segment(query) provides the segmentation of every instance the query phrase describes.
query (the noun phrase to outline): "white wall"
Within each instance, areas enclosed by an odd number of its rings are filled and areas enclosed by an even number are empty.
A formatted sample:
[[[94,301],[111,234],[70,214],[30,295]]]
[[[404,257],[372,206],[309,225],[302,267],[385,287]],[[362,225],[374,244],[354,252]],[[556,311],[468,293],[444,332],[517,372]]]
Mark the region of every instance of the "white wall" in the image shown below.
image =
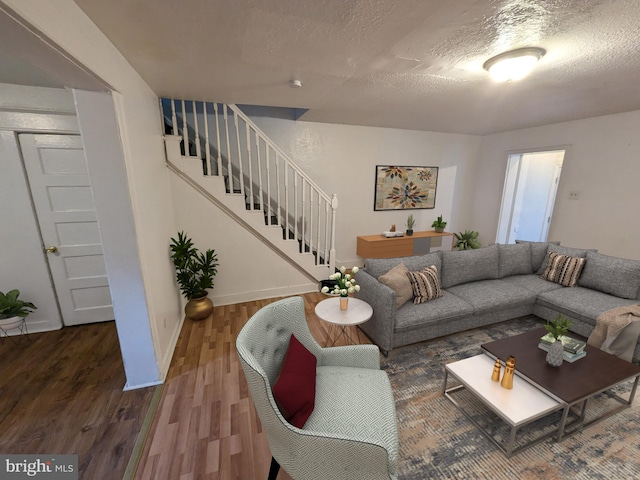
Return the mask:
[[[469,204],[471,227],[481,233],[481,240],[485,243],[495,236],[506,167],[508,152],[544,148],[552,149],[568,145],[561,176],[549,237],[568,246],[594,248],[605,254],[640,260],[640,250],[637,240],[640,236],[640,223],[636,211],[640,201],[640,164],[640,111],[636,111],[502,133],[484,137],[475,182],[475,192]],[[570,190],[579,192],[580,200],[568,200]]]
[[[448,223],[446,231],[461,231],[469,227],[468,206],[474,182],[475,163],[478,155],[481,137],[476,136],[306,122],[255,116],[251,119],[328,194],[337,194],[339,203],[336,225],[336,257],[338,265],[362,265],[363,260],[356,255],[356,236],[374,234],[390,229],[390,225],[395,223],[398,229],[404,229],[408,213],[413,213],[416,220],[414,231],[431,230],[431,224],[440,213]],[[437,166],[439,171],[435,209],[387,211],[374,211],[375,165],[400,165]]]
[[[318,285],[281,258],[273,251],[218,208],[203,197],[176,175],[171,174],[171,189],[177,221],[177,230],[182,230],[192,238],[196,247],[203,252],[210,248],[215,250],[219,264],[214,281],[214,288],[209,294],[215,306],[261,299],[292,295],[318,290]]]
[[[29,23],[42,32],[69,55],[116,91],[114,99],[123,157],[126,170],[125,174],[131,200],[130,207],[135,223],[135,236],[123,236],[119,240],[136,249],[144,284],[143,289],[126,292],[127,298],[114,298],[114,302],[145,302],[149,318],[139,324],[143,335],[151,328],[154,354],[141,359],[136,352],[130,352],[135,361],[125,362],[128,389],[162,381],[168,369],[176,338],[181,325],[182,315],[174,281],[174,272],[168,254],[168,241],[175,230],[168,174],[164,162],[164,150],[156,96],[118,51],[72,0],[58,0],[54,2],[44,2],[37,0],[3,0]]]

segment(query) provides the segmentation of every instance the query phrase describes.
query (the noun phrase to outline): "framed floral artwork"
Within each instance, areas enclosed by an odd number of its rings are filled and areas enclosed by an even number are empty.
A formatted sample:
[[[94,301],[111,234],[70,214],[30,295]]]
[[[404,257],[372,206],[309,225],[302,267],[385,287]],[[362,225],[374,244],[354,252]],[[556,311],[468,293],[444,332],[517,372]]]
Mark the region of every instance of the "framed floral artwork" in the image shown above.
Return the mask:
[[[435,207],[435,202],[438,172],[438,167],[406,166],[398,166],[376,165],[374,211],[406,209],[431,209]]]

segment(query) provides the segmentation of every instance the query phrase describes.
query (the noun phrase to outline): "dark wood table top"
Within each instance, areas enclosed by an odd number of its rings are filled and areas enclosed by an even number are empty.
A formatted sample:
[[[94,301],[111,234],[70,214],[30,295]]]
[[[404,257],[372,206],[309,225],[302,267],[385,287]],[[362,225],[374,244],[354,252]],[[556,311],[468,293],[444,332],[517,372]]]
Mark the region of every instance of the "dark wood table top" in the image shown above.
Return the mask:
[[[552,367],[546,363],[546,352],[538,347],[539,340],[547,332],[543,327],[518,335],[483,344],[480,346],[492,356],[505,362],[509,355],[514,356],[516,361],[515,370],[519,374],[553,395],[569,404],[576,402],[640,374],[640,367],[625,361],[590,345],[586,346],[586,356],[572,363],[566,361],[559,367]]]

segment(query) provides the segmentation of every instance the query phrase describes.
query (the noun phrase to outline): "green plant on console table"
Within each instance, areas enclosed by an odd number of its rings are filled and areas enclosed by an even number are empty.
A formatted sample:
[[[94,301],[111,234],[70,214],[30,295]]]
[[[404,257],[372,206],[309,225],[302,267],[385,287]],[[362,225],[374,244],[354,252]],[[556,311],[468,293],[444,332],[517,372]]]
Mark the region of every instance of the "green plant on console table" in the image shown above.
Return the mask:
[[[410,234],[409,232],[413,232],[413,228],[415,224],[415,220],[412,214],[409,214],[407,218],[406,227],[407,234],[411,235]]]
[[[27,317],[33,310],[38,308],[32,303],[27,301],[23,301],[18,299],[20,293],[18,289],[14,289],[5,294],[0,291],[0,319],[6,319],[16,317]]]
[[[176,269],[176,278],[182,293],[189,300],[207,295],[206,289],[213,288],[213,280],[217,272],[216,268],[218,265],[217,256],[214,250],[210,249],[203,253],[199,252],[194,246],[192,240],[182,232],[178,232],[178,239],[171,238],[171,258]]]
[[[437,218],[432,224],[432,226],[435,230],[437,232],[443,232],[447,224],[447,222],[443,221],[442,215],[441,215],[437,217]]]
[[[552,334],[555,340],[557,340],[568,332],[571,322],[568,318],[564,317],[562,314],[558,314],[555,320],[547,321],[545,325],[545,329]]]
[[[454,246],[460,250],[475,249],[480,248],[481,246],[480,242],[478,242],[477,238],[479,234],[477,231],[465,230],[465,232],[455,233],[456,242]]]

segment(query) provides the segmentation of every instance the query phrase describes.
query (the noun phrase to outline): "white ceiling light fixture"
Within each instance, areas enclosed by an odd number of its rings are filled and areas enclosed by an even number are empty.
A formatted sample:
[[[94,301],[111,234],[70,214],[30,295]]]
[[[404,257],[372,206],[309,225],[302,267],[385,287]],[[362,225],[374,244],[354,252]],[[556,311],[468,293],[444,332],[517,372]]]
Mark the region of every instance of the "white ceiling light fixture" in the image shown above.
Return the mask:
[[[508,82],[520,80],[526,76],[532,71],[538,60],[544,56],[546,52],[544,49],[536,47],[526,47],[505,52],[491,58],[483,64],[483,68],[488,71],[493,80],[499,82]]]

